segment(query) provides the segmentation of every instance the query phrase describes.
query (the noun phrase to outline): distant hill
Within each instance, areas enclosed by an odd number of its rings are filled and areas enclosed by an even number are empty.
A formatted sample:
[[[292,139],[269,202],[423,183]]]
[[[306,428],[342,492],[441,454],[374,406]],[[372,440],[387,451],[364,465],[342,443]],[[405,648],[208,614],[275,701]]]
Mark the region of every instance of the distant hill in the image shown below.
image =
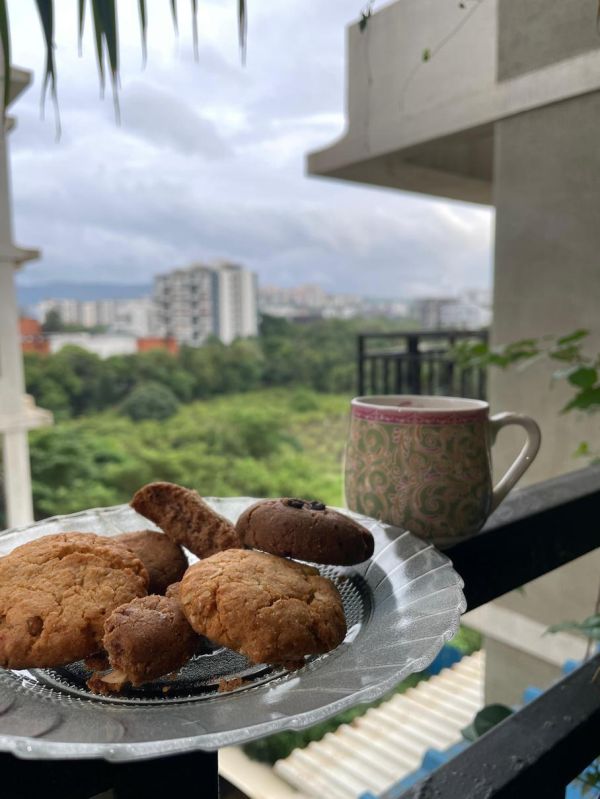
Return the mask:
[[[17,284],[17,299],[20,307],[27,307],[35,304],[44,299],[65,299],[88,300],[117,299],[128,299],[140,297],[151,294],[152,284],[77,283],[65,282],[49,282],[32,286],[21,286]]]

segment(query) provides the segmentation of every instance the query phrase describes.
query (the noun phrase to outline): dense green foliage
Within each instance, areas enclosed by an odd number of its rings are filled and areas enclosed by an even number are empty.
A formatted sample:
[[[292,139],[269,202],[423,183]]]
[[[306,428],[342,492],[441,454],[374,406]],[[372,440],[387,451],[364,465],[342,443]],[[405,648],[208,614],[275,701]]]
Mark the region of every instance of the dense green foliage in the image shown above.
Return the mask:
[[[153,382],[145,382],[135,387],[126,398],[120,408],[121,413],[134,421],[139,421],[152,419],[159,420],[166,419],[174,415],[178,411],[179,403],[173,392],[167,386]]]
[[[53,411],[58,420],[99,412],[121,404],[139,384],[150,382],[167,387],[179,402],[185,403],[222,394],[256,390],[265,387],[300,386],[328,393],[353,392],[356,382],[356,333],[367,328],[377,330],[398,328],[398,321],[326,320],[303,324],[264,316],[259,338],[238,340],[227,346],[216,339],[199,348],[183,347],[177,357],[161,351],[115,356],[102,360],[97,355],[76,347],[66,347],[50,357],[27,353],[25,360],[27,390],[34,396],[38,405]]]
[[[349,397],[327,396],[301,389],[272,389],[200,401],[181,406],[179,411],[168,419],[135,422],[113,411],[61,422],[52,427],[33,431],[30,436],[34,505],[37,518],[73,512],[87,508],[126,502],[138,487],[153,480],[164,479],[195,488],[203,495],[230,496],[241,495],[260,496],[302,495],[338,505],[342,502],[341,461],[346,432]]]

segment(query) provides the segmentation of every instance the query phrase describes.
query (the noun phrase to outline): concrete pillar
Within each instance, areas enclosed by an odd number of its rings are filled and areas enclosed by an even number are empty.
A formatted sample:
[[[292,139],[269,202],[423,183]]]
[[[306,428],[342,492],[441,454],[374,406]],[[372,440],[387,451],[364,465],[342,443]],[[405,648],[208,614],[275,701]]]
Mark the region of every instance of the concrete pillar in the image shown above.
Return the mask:
[[[505,344],[523,338],[565,334],[584,327],[591,332],[586,347],[592,355],[600,352],[600,148],[598,144],[598,121],[600,117],[600,93],[591,93],[499,121],[495,126],[494,196],[496,211],[493,344]],[[518,411],[532,415],[542,427],[543,441],[539,456],[522,483],[533,483],[585,465],[585,461],[572,457],[578,442],[585,440],[600,451],[599,420],[597,415],[559,412],[572,393],[563,383],[552,383],[551,374],[561,364],[541,362],[525,369],[491,370],[489,387],[492,409]],[[546,625],[568,619],[582,619],[594,611],[600,577],[600,550],[527,585],[523,592],[513,592],[496,603]],[[494,647],[494,669],[488,672],[487,697],[501,702],[503,686],[493,676],[510,668],[512,687],[508,702],[527,684],[547,685],[551,669],[533,658],[522,658],[514,648]],[[493,450],[496,472],[504,471],[520,445],[518,431],[506,430]]]
[[[28,439],[26,430],[5,432],[3,439],[3,461],[5,465],[4,486],[6,500],[7,520],[9,527],[20,526],[31,523],[34,518],[32,497]]]
[[[0,434],[3,438],[2,447],[4,486],[8,526],[24,525],[33,521],[33,511],[27,430],[52,423],[52,414],[36,408],[31,398],[26,396],[19,326],[18,309],[14,280],[15,272],[25,261],[38,256],[37,251],[20,249],[14,245],[13,239],[9,165],[7,154],[7,135],[15,121],[9,117],[0,128]],[[30,74],[22,70],[12,70],[11,75],[12,100],[29,84]]]

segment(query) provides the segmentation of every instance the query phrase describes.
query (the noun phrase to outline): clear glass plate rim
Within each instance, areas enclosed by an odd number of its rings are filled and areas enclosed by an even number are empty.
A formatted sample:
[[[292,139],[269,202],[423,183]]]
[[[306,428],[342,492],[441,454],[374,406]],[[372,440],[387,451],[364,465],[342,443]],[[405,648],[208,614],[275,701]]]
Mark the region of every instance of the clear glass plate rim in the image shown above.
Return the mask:
[[[441,590],[452,590],[454,599],[448,611],[455,611],[452,622],[435,637],[420,658],[411,661],[388,677],[317,708],[312,708],[288,717],[268,720],[226,731],[204,732],[190,736],[171,739],[124,742],[98,742],[84,743],[43,740],[27,736],[0,734],[0,750],[27,759],[45,758],[63,759],[97,758],[117,762],[140,760],[170,754],[189,752],[194,750],[213,751],[224,746],[242,744],[269,734],[288,729],[298,730],[316,724],[352,706],[381,698],[408,675],[424,669],[430,664],[442,647],[458,630],[461,615],[466,611],[466,601],[462,590],[464,583],[447,556],[435,549],[438,565],[447,567],[454,575],[454,580]],[[11,536],[17,536],[40,526],[97,515],[108,516],[132,509],[126,504],[89,509],[66,515],[58,515],[26,525],[11,528],[0,532],[0,542]],[[357,519],[366,521],[374,531],[396,530],[409,536],[414,542],[416,551],[433,548],[425,542],[406,532],[368,517],[339,508],[341,511]],[[205,497],[207,501],[222,509],[223,503],[249,503],[257,499],[250,497],[235,497],[227,498]],[[354,570],[364,578],[363,563]],[[256,690],[266,688],[258,685]]]

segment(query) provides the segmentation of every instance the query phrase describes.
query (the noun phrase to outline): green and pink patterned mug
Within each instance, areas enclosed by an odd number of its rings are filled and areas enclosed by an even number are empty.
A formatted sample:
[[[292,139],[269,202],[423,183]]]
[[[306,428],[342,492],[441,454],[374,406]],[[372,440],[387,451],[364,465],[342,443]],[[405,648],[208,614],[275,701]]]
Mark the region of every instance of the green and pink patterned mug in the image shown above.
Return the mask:
[[[490,417],[487,402],[454,397],[397,395],[361,397],[352,400],[349,436],[345,457],[345,494],[348,508],[410,531],[431,541],[439,547],[446,547],[477,532],[531,464],[539,449],[541,438],[540,429],[534,420],[522,414],[503,413]],[[511,423],[525,428],[527,440],[517,458],[496,486],[492,487],[491,464],[491,447],[500,428]]]

